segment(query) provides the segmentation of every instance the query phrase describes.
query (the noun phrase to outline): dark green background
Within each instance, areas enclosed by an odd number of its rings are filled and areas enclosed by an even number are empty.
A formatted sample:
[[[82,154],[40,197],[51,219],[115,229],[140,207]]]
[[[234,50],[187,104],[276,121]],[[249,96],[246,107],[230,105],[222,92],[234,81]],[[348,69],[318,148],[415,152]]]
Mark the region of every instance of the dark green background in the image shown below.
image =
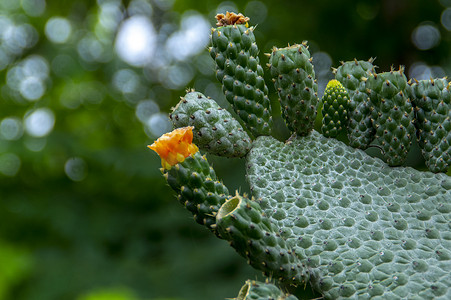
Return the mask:
[[[213,66],[205,44],[202,51],[184,61],[163,62],[159,69],[153,66],[133,67],[122,61],[113,50],[116,33],[122,20],[136,16],[136,10],[126,9],[139,1],[84,1],[76,0],[47,1],[43,14],[23,10],[22,6],[39,1],[25,0],[0,0],[0,20],[7,18],[17,26],[28,24],[34,28],[34,42],[18,51],[12,51],[8,62],[0,72],[0,122],[6,118],[15,118],[21,122],[37,109],[50,108],[56,118],[53,130],[45,137],[33,137],[25,132],[13,140],[0,137],[0,164],[7,164],[11,154],[20,159],[20,168],[13,174],[0,174],[0,299],[223,299],[236,296],[245,279],[261,279],[261,275],[253,270],[223,241],[216,238],[192,221],[190,214],[178,203],[159,172],[160,162],[156,154],[145,147],[158,137],[153,136],[136,116],[136,107],[141,100],[151,99],[167,114],[185,92],[185,86],[169,86],[161,73],[171,66],[181,66],[192,73],[192,79],[185,84],[224,102],[213,72]],[[329,67],[337,67],[340,61],[375,58],[381,72],[404,64],[407,75],[415,63],[422,62],[433,70],[432,76],[443,76],[450,73],[450,34],[441,23],[441,15],[451,1],[398,0],[370,1],[294,1],[254,1],[248,6],[248,1],[178,0],[148,0],[153,12],[147,16],[160,36],[158,47],[162,47],[168,35],[180,29],[180,22],[187,12],[201,14],[213,25],[215,13],[229,6],[245,13],[259,22],[255,32],[263,66],[268,62],[264,54],[274,46],[279,47],[308,40],[312,54],[331,59],[315,61],[321,90],[332,76]],[[28,101],[7,83],[10,70],[37,54],[49,62],[49,74],[45,81],[45,94],[37,101]],[[218,174],[232,191],[236,189],[246,192],[243,160],[210,157]],[[45,24],[53,16],[65,17],[72,24],[72,35],[66,43],[56,44],[46,39]],[[423,23],[434,26],[440,34],[439,43],[431,49],[419,50],[412,41],[412,32]],[[134,74],[138,84],[135,89],[123,92],[112,83],[119,69]],[[98,58],[80,56],[81,40],[87,36],[99,40],[103,48]],[[81,181],[70,180],[64,169],[66,162],[75,156],[85,162]],[[106,4],[116,7],[116,25],[106,30],[100,21]],[[407,164],[420,168],[424,167],[418,150],[414,149]],[[5,28],[0,28],[0,50],[8,44]],[[277,99],[270,83],[271,98],[278,116]],[[288,134],[279,121],[276,133],[282,136]],[[40,151],[30,151],[30,144],[45,144]],[[264,7],[259,13],[249,8]],[[61,103],[75,103],[72,109]]]

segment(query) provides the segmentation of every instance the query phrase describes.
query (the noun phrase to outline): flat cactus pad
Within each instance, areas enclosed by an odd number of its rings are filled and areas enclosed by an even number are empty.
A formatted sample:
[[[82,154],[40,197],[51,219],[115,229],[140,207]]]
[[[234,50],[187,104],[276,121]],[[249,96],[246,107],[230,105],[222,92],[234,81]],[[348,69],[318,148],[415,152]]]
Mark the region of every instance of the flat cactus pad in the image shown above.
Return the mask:
[[[402,167],[391,168],[379,159],[372,158],[362,151],[348,146],[334,139],[327,139],[314,131],[309,135],[284,143],[267,136],[259,137],[248,155],[247,173],[252,193],[261,203],[263,210],[278,227],[281,235],[300,258],[304,267],[309,270],[312,286],[324,295],[325,299],[351,298],[368,299],[451,299],[451,178],[443,174],[435,174]]]

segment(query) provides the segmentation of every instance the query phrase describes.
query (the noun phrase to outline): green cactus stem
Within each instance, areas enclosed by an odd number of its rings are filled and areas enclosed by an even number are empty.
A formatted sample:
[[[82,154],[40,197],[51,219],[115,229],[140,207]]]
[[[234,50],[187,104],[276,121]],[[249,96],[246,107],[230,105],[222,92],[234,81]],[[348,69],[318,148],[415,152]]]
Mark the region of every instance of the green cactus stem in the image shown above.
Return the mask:
[[[349,97],[348,120],[348,139],[351,146],[360,149],[366,149],[374,139],[375,133],[371,119],[371,115],[373,108],[368,95],[365,85],[365,79],[375,72],[374,59],[371,58],[367,61],[365,61],[354,59],[354,61],[342,62],[341,66],[333,70],[335,74],[335,78],[347,89]]]
[[[450,85],[445,77],[440,79],[435,79],[416,81],[411,85],[412,95],[412,102],[415,106],[415,110],[417,134],[419,144],[427,167],[433,172],[445,172],[451,164],[451,96]]]
[[[227,188],[223,183],[219,181],[213,169],[208,162],[206,158],[198,152],[187,158],[181,163],[177,164],[169,170],[163,170],[163,174],[171,188],[177,192],[177,198],[192,214],[197,223],[204,225],[215,233],[214,225],[216,222],[215,215],[219,208],[230,196]]]
[[[283,283],[303,286],[310,276],[307,268],[299,262],[299,259],[295,253],[288,248],[284,238],[279,235],[278,228],[265,215],[262,211],[258,202],[249,199],[238,194],[235,197],[231,198],[221,206],[216,216],[217,230],[221,237],[230,242],[231,245],[239,254],[247,259],[249,264],[255,268],[264,272],[265,275],[277,279]]]
[[[213,100],[198,92],[193,91],[189,91],[181,100],[170,115],[174,128],[189,126],[193,126],[193,141],[200,149],[219,156],[232,157],[242,157],[246,155],[250,149],[251,145],[251,139],[239,123],[227,110],[223,109]]]
[[[373,74],[369,76],[366,86],[374,96],[370,98],[375,109],[372,114],[372,122],[376,132],[374,143],[380,146],[385,159],[390,166],[398,166],[403,164],[410,149],[415,132],[414,119],[414,112],[411,101],[408,97],[407,80],[404,74],[404,70],[401,66],[398,71],[393,70],[378,74]]]
[[[337,80],[331,80],[326,87],[322,100],[322,115],[323,117],[321,130],[324,136],[329,137],[336,137],[343,132],[347,133],[348,118],[349,102],[350,102],[348,93],[341,83]]]
[[[318,88],[312,63],[312,59],[308,50],[307,41],[301,44],[297,44],[284,48],[273,48],[268,64],[274,84],[278,94],[282,110],[282,114],[289,129],[299,135],[307,135],[313,128],[317,112],[318,100],[317,92]]]
[[[163,167],[161,170],[168,184],[177,194],[178,199],[193,215],[196,221],[216,233],[215,226],[216,220],[215,216],[219,208],[230,196],[227,188],[217,178],[214,170],[208,162],[205,156],[200,155],[197,146],[192,143],[193,137],[192,127],[182,127],[174,130],[161,136],[158,140],[148,147],[156,152],[161,158]]]
[[[225,16],[222,14],[217,15],[218,24],[219,28],[213,28],[211,32],[211,41],[210,54],[216,64],[216,77],[222,83],[223,91],[227,100],[237,114],[244,122],[250,131],[254,136],[267,135],[271,134],[272,120],[270,102],[268,95],[268,89],[263,78],[264,73],[259,61],[258,55],[259,51],[253,32],[254,28],[247,25],[249,19],[240,14],[231,13],[227,12]]]
[[[323,294],[325,299],[342,299],[346,298],[361,299],[451,299],[451,234],[450,230],[451,210],[451,179],[446,175],[418,171],[408,167],[391,168],[379,159],[372,158],[362,151],[350,147],[335,139],[328,139],[314,131],[310,135],[294,139],[289,143],[282,143],[270,137],[258,137],[248,156],[248,178],[253,196],[261,200],[261,208],[270,221],[277,226],[288,247],[294,250],[303,264],[311,269],[310,281],[313,287]]]
[[[267,300],[271,299],[276,300],[297,300],[298,298],[292,295],[285,293],[279,289],[276,285],[266,282],[265,283],[252,280],[247,280],[241,289],[238,296],[235,300]]]

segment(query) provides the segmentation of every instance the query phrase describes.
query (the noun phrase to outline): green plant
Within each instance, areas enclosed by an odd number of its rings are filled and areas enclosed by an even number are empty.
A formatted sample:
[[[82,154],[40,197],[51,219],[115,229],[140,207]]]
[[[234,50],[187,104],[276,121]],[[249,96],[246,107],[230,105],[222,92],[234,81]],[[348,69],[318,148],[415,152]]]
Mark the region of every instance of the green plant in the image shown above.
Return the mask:
[[[226,241],[255,268],[262,271],[274,284],[266,285],[246,283],[236,299],[285,299],[287,289],[299,296],[308,284],[326,299],[348,298],[377,299],[449,299],[451,295],[451,231],[451,178],[444,174],[418,171],[409,167],[391,167],[382,161],[335,139],[324,137],[312,129],[318,102],[315,76],[306,43],[272,51],[269,65],[279,96],[287,127],[294,132],[288,141],[282,142],[268,135],[270,122],[266,84],[262,83],[262,69],[256,56],[258,52],[245,16],[229,13],[218,16],[219,28],[212,30],[212,56],[217,64],[217,73],[225,94],[244,126],[232,119],[202,94],[190,91],[172,112],[171,117],[175,127],[184,127],[164,135],[151,146],[162,158],[162,171],[169,184],[178,194],[179,200],[193,213],[195,220]],[[343,108],[334,120],[346,128],[351,145],[360,148],[379,147],[389,165],[402,165],[416,131],[425,153],[433,152],[433,158],[441,164],[429,163],[444,172],[449,164],[451,135],[449,85],[445,80],[430,81],[434,87],[424,87],[428,82],[409,84],[402,69],[377,74],[371,60],[345,62],[334,72],[346,91],[339,92],[340,102],[349,94],[349,111]],[[229,194],[227,189],[217,178],[213,169],[192,142],[194,136],[206,151],[225,156],[244,156],[248,148],[246,131],[255,137],[247,155],[247,177],[253,197]],[[211,141],[234,145],[237,149],[237,155],[232,150],[216,151]],[[204,141],[206,128],[211,128],[211,140]],[[228,132],[219,126],[233,123]],[[432,136],[426,139],[425,130]],[[274,291],[276,284],[282,291]],[[239,145],[240,138],[246,146]]]

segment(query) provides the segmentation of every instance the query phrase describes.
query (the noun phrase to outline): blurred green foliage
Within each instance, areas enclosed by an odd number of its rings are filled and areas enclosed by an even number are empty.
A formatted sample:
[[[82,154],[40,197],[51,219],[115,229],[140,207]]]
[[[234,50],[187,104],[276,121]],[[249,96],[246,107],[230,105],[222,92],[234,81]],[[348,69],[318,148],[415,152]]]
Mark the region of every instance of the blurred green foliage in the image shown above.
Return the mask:
[[[214,77],[214,67],[207,50],[208,34],[216,13],[231,10],[243,12],[251,17],[251,24],[258,24],[256,35],[262,54],[273,47],[308,40],[313,54],[321,93],[331,76],[330,67],[336,67],[341,60],[377,58],[380,71],[387,71],[391,65],[405,65],[409,76],[419,78],[450,74],[451,10],[449,1],[400,0],[396,1],[289,1],[137,0],[58,1],[32,0],[0,0],[0,299],[222,299],[235,296],[246,279],[260,278],[228,245],[191,221],[191,217],[178,203],[159,172],[159,158],[144,147],[170,128],[166,115],[184,93],[186,87],[193,87],[225,104],[219,85]],[[249,191],[245,181],[243,160],[210,157],[218,173],[231,190]],[[411,156],[408,164],[422,168],[417,149]],[[138,21],[130,32],[124,29],[131,20]],[[279,119],[277,133],[287,134]],[[277,114],[277,98],[272,93],[271,98]]]

